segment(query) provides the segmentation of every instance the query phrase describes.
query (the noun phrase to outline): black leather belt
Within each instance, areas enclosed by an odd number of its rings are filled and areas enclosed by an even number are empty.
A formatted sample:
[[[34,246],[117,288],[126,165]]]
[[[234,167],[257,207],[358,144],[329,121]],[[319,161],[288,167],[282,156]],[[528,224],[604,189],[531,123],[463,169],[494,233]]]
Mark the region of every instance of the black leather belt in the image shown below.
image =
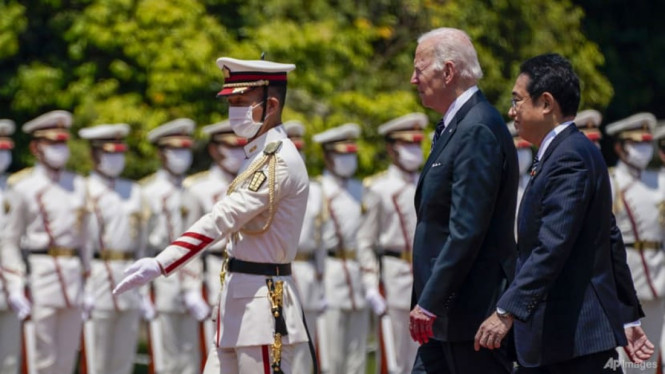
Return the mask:
[[[234,258],[229,258],[228,271],[231,272],[259,275],[274,276],[291,275],[291,263],[280,264],[266,263],[261,263],[245,261]]]
[[[409,261],[410,262],[412,258],[412,252],[402,251],[385,250],[381,253],[385,256],[397,258],[405,261]]]

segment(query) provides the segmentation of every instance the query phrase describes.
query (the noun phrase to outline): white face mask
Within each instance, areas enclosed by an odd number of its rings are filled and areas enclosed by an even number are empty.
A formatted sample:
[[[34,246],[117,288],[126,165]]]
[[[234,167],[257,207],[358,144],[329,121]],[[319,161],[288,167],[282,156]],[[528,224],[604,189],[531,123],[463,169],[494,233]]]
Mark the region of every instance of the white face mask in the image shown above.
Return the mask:
[[[165,166],[170,172],[176,175],[182,175],[188,170],[191,165],[192,161],[192,154],[191,150],[183,148],[179,148],[177,149],[167,149],[164,151],[165,159],[166,159]]]
[[[68,160],[70,154],[69,149],[67,145],[62,143],[56,144],[50,144],[41,146],[42,149],[44,161],[48,166],[54,169],[59,169],[63,167]]]
[[[631,165],[637,168],[641,169],[645,169],[651,160],[654,152],[652,144],[644,141],[639,143],[626,143],[624,148],[626,152],[626,162]]]
[[[5,172],[11,163],[12,159],[12,155],[10,151],[8,150],[0,150],[0,174]]]
[[[398,161],[401,166],[406,170],[411,172],[415,171],[419,168],[422,163],[423,159],[423,155],[422,150],[419,144],[396,144],[394,147],[398,154]]]
[[[519,174],[522,175],[526,174],[533,161],[533,153],[531,148],[518,148],[517,151]]]
[[[347,153],[345,154],[336,154],[332,156],[333,166],[333,172],[338,176],[343,178],[347,178],[352,176],[355,172],[357,168],[357,155],[354,153]]]
[[[237,136],[249,139],[253,138],[262,126],[264,122],[255,122],[253,118],[253,111],[257,106],[262,105],[262,103],[258,103],[252,106],[229,106],[229,122],[233,131]],[[265,119],[268,115],[267,113]]]
[[[121,174],[124,169],[125,163],[125,157],[124,153],[112,153],[102,152],[100,156],[99,164],[97,166],[97,170],[104,175],[108,177],[114,178]]]
[[[220,163],[221,167],[232,174],[236,174],[242,165],[245,159],[245,153],[243,147],[234,147],[218,146],[218,152],[224,157]]]

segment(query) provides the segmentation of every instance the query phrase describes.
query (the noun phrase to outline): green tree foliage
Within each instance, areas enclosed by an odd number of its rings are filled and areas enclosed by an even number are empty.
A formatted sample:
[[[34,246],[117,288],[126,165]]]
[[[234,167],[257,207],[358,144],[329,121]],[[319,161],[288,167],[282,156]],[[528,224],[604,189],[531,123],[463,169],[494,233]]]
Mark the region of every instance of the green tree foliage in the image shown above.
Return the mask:
[[[257,59],[263,51],[269,60],[296,63],[297,69],[291,74],[284,120],[298,119],[307,124],[309,136],[330,127],[353,121],[364,127],[361,145],[361,174],[366,175],[384,168],[383,145],[375,127],[397,116],[424,109],[409,82],[417,36],[433,28],[445,26],[463,28],[474,39],[485,74],[480,86],[501,112],[507,112],[511,90],[520,62],[533,55],[551,51],[562,53],[572,60],[584,84],[584,106],[603,108],[613,95],[611,85],[598,70],[605,60],[596,45],[588,41],[579,28],[585,14],[568,0],[556,2],[536,2],[525,0],[440,1],[428,0],[287,0],[266,2],[261,0],[32,0],[3,2],[0,7],[0,75],[4,83],[0,89],[0,113],[21,123],[50,109],[68,109],[76,115],[74,129],[101,123],[128,122],[134,129],[129,142],[133,149],[125,175],[136,179],[154,170],[158,164],[153,147],[144,140],[149,130],[176,117],[190,117],[202,126],[225,118],[226,104],[214,98],[222,83],[222,74],[214,63],[218,56]],[[82,172],[90,169],[85,142],[74,140],[71,167]],[[306,152],[313,175],[321,169],[321,150],[311,143]],[[17,168],[30,163],[25,136],[17,137]],[[203,168],[209,160],[199,156],[196,167]],[[433,123],[439,115],[427,110]]]

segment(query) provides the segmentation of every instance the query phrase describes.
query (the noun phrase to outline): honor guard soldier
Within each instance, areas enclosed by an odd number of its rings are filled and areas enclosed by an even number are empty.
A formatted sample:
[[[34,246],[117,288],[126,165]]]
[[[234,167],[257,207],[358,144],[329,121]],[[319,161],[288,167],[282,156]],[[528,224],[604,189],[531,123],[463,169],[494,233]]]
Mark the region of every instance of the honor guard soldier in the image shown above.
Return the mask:
[[[243,146],[247,144],[247,139],[238,136],[232,131],[229,120],[202,127],[202,131],[209,138],[208,152],[213,162],[208,170],[193,175],[185,179],[184,185],[196,199],[200,205],[202,215],[213,210],[214,204],[224,196],[229,185],[236,176],[245,159]],[[219,270],[221,267],[227,244],[227,238],[224,237],[209,246],[204,253],[203,263],[204,269],[204,296],[212,309],[218,304],[218,297],[220,290]],[[214,328],[213,324],[214,314],[205,323],[204,340],[205,354],[211,349],[214,342]]]
[[[154,258],[139,260],[117,288],[117,292],[139,285],[160,275],[168,276],[196,257],[212,242],[224,236],[230,236],[230,243],[227,249],[229,259],[222,268],[220,276],[221,290],[217,317],[216,348],[209,356],[204,373],[292,373],[293,358],[298,345],[308,341],[300,303],[291,274],[291,263],[296,255],[299,235],[307,203],[308,181],[305,165],[293,143],[287,138],[281,119],[286,92],[287,72],[294,69],[295,65],[259,60],[247,61],[224,57],[216,61],[225,74],[224,86],[218,96],[226,97],[229,105],[229,118],[232,129],[237,135],[249,139],[244,148],[247,159],[243,164],[237,177],[211,211],[204,216]]]
[[[519,178],[518,183],[516,212],[519,212],[519,208],[523,193],[531,177],[530,170],[534,157],[533,153],[532,144],[520,137],[514,125],[514,121],[510,121],[507,125],[510,132],[513,137],[515,147],[517,152],[519,173]],[[517,214],[516,219],[517,221]]]
[[[20,353],[20,325],[19,320],[16,315],[11,309],[9,302],[9,289],[4,275],[5,265],[3,264],[2,247],[0,247],[0,332],[0,374],[15,374],[18,372]],[[8,119],[0,119],[0,201],[4,207],[9,203],[5,204],[7,184],[7,176],[6,171],[10,166],[12,159],[11,149],[15,146],[10,136],[14,133],[15,127],[14,122]],[[0,227],[5,227],[5,216],[7,213],[4,208],[0,213]]]
[[[378,127],[378,133],[384,137],[386,144],[386,151],[391,163],[386,170],[364,180],[367,211],[364,225],[361,229],[358,244],[360,250],[367,246],[367,250],[376,251],[381,260],[381,287],[387,303],[387,317],[380,318],[380,349],[382,366],[386,368],[383,372],[397,374],[410,373],[415,360],[418,344],[410,338],[409,326],[410,299],[404,296],[410,294],[413,282],[412,265],[412,247],[416,221],[416,213],[413,203],[423,157],[421,143],[424,138],[423,130],[428,122],[426,115],[419,113],[412,113],[394,119]],[[369,199],[370,194],[378,198]]]
[[[130,374],[134,367],[134,359],[137,346],[140,315],[154,318],[154,309],[146,292],[139,294],[138,290],[120,295],[112,295],[112,289],[123,279],[125,269],[136,259],[143,257],[145,248],[145,231],[142,219],[143,205],[139,184],[120,177],[125,165],[125,153],[128,149],[125,139],[130,129],[128,124],[110,124],[84,128],[79,131],[79,136],[89,141],[94,168],[87,180],[87,207],[89,214],[86,248],[93,255],[90,280],[86,283],[87,295],[91,295],[94,307],[90,320],[84,323],[84,342],[89,373]]]
[[[378,292],[378,266],[375,254],[370,250],[359,252],[357,237],[364,220],[363,189],[362,183],[353,177],[357,168],[357,147],[356,140],[361,133],[358,124],[349,123],[314,135],[313,141],[322,145],[324,153],[325,169],[320,179],[326,208],[325,219],[322,225],[322,244],[327,253],[324,276],[325,293],[328,304],[325,315],[327,328],[326,333],[329,345],[330,373],[360,374],[365,372],[366,354],[369,320],[367,305],[369,301],[376,312],[382,313],[385,308],[385,302]]]
[[[661,162],[661,166],[658,175],[658,185],[665,185],[665,121],[662,120],[657,122],[656,128],[653,134],[654,140],[656,144],[658,156]],[[661,213],[661,222],[665,225],[665,204],[659,206]],[[662,352],[665,347],[665,334],[661,333],[660,348]],[[665,366],[665,358],[661,352],[661,367]],[[665,196],[663,196],[664,200]],[[664,330],[665,326],[663,326]]]
[[[665,253],[663,249],[665,187],[659,178],[657,172],[646,169],[653,156],[652,132],[656,123],[655,117],[650,113],[640,113],[608,125],[606,129],[608,135],[615,138],[614,149],[619,158],[617,165],[610,169],[613,197],[613,210],[626,248],[627,262],[630,267],[635,288],[646,317],[641,320],[641,326],[651,341],[660,342],[665,312]],[[648,362],[655,367],[659,354],[658,347]],[[641,372],[638,366],[637,369],[625,368],[626,373]]]
[[[31,135],[30,150],[37,160],[35,167],[21,171],[10,177],[6,209],[7,213],[3,236],[3,251],[9,260],[4,264],[9,284],[10,301],[22,318],[30,315],[35,336],[24,336],[25,341],[35,341],[23,359],[39,374],[67,374],[73,372],[81,333],[84,280],[89,274],[89,255],[84,249],[86,210],[85,202],[86,190],[84,178],[64,169],[70,153],[67,143],[73,115],[66,111],[59,110],[47,113],[24,124],[21,130]]]
[[[321,245],[321,226],[324,212],[323,205],[323,196],[321,186],[316,180],[310,180],[307,207],[298,245],[298,252],[293,263],[293,277],[300,295],[303,309],[310,336],[316,347],[317,357],[322,371],[327,368],[328,363],[325,337],[318,334],[324,329],[324,321],[322,316],[326,303],[324,293],[323,278],[326,253]],[[288,121],[284,123],[286,133],[303,157],[305,127],[300,121]],[[312,373],[312,363],[309,351],[305,348],[297,352],[293,370],[294,373]]]
[[[182,184],[186,172],[191,166],[193,141],[191,137],[195,124],[191,119],[181,118],[166,123],[148,132],[148,140],[157,146],[162,166],[156,173],[143,180],[142,186],[143,196],[149,207],[147,222],[147,251],[149,255],[154,255],[175,240],[201,215],[199,205],[193,196]],[[203,320],[209,315],[209,307],[202,297],[202,265],[200,261],[194,261],[175,272],[170,278],[162,277],[155,280],[151,286],[157,314],[156,319],[158,323],[150,325],[153,359],[158,373],[180,374],[199,373],[201,360],[200,341],[198,322]],[[161,341],[154,341],[161,336]],[[131,267],[127,271],[135,269]]]
[[[602,135],[599,129],[599,127],[602,121],[602,116],[600,112],[596,110],[592,109],[589,109],[578,112],[574,120],[574,122],[580,131],[584,133],[588,139],[592,141],[600,149],[600,140],[602,139]]]

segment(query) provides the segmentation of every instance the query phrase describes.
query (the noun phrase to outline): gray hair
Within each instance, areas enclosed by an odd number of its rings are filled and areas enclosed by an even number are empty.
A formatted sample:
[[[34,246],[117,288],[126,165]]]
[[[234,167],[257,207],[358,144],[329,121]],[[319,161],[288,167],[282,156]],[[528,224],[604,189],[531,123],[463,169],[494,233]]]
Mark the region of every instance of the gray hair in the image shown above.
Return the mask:
[[[418,39],[419,44],[426,40],[435,39],[433,45],[433,63],[435,68],[439,71],[443,69],[446,61],[452,61],[459,72],[461,78],[475,83],[483,77],[483,73],[479,63],[476,51],[469,36],[462,30],[451,28],[438,28],[421,35]]]

